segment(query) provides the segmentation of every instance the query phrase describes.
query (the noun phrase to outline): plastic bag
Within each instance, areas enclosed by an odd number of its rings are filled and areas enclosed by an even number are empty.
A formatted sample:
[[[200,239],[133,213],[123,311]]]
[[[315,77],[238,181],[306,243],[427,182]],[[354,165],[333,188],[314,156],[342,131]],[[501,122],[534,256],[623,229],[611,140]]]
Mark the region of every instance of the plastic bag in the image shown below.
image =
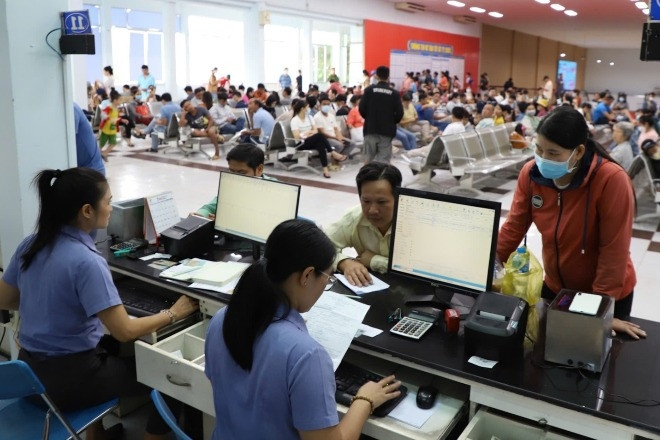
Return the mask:
[[[514,269],[512,261],[513,257],[516,253],[515,251],[510,255],[504,266],[506,272],[502,281],[501,293],[516,296],[526,300],[532,308],[540,299],[543,282],[543,270],[537,258],[526,248],[529,255],[529,270],[525,273],[521,273]]]

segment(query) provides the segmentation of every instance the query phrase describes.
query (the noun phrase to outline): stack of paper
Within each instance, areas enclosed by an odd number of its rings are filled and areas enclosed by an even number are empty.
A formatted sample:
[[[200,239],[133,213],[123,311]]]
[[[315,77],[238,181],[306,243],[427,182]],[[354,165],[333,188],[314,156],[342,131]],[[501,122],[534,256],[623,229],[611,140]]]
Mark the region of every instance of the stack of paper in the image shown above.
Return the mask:
[[[238,277],[242,274],[249,265],[248,263],[232,262],[215,262],[205,264],[202,268],[193,272],[191,277],[194,282],[210,285],[221,286]]]
[[[204,265],[213,263],[213,262],[206,260],[195,258],[184,260],[177,265],[163,270],[158,276],[181,281],[188,281],[192,279],[193,272],[201,269]]]

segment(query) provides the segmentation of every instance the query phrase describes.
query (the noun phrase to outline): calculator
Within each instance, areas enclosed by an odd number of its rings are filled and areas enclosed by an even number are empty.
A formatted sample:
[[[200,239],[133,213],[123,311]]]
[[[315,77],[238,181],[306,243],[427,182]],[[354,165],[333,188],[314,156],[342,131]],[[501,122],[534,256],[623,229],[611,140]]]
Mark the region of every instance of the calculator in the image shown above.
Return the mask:
[[[135,250],[139,249],[148,245],[148,241],[141,239],[133,238],[133,239],[126,241],[114,244],[115,245],[110,246],[110,250],[114,251],[131,250]]]
[[[407,316],[404,317],[390,329],[390,333],[414,339],[419,339],[432,327],[433,323],[428,321],[425,321]]]

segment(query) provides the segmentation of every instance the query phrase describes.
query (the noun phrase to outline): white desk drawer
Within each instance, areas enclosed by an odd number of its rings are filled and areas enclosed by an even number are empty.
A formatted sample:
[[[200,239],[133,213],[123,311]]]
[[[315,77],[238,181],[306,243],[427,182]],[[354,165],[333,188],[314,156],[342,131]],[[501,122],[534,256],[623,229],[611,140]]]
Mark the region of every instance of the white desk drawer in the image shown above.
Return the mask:
[[[498,415],[494,414],[482,409],[477,412],[463,432],[458,438],[458,440],[490,440],[494,438],[510,440],[539,440],[543,439],[552,440],[570,440],[570,437],[563,436],[553,432],[545,432],[540,428],[532,426]]]
[[[141,341],[136,341],[135,348],[137,375],[138,381],[162,392],[207,414],[214,415],[213,398],[211,383],[204,373],[204,339],[209,320],[204,320],[155,344],[151,345]]]

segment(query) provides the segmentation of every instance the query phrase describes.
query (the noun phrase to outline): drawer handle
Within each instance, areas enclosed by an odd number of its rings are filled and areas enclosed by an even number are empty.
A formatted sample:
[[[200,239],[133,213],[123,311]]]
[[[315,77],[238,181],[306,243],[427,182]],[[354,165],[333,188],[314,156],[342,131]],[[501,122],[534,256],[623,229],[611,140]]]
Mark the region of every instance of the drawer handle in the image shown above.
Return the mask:
[[[178,379],[174,376],[167,373],[166,377],[168,381],[174,385],[178,386],[191,387],[191,384]]]

